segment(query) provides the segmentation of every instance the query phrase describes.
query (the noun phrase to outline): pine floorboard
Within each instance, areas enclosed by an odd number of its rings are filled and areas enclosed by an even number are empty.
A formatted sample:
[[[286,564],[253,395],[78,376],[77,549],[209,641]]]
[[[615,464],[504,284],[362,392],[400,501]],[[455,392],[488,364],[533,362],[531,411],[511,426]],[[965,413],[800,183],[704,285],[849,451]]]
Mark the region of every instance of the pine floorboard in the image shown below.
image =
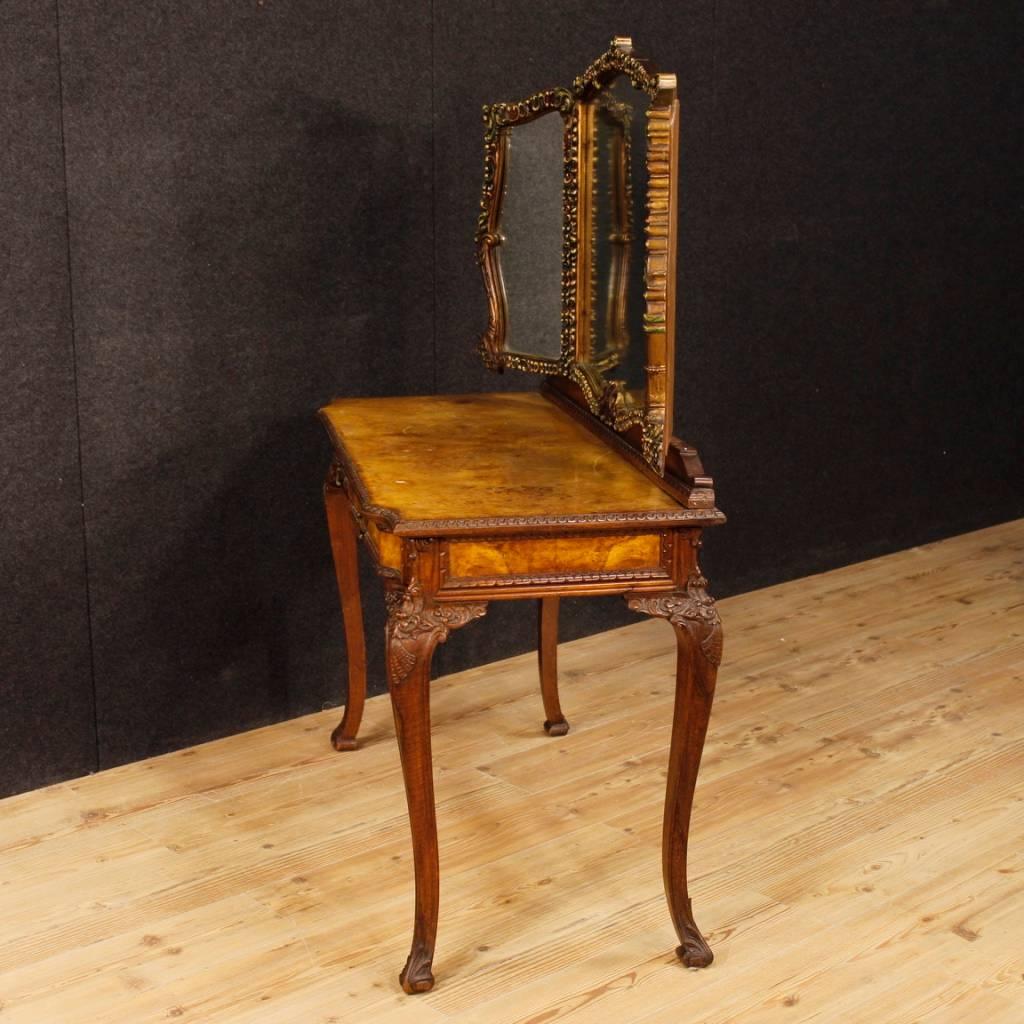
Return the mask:
[[[435,991],[409,998],[396,987],[411,930],[412,875],[403,789],[386,697],[369,700],[360,750],[338,755],[327,744],[338,711],[308,716],[0,801],[0,1024],[140,1024],[173,1021],[213,1024],[608,1024],[809,1024],[813,1022],[1020,1024],[1024,1009],[1024,523],[1020,520],[719,602],[727,643],[696,800],[691,838],[691,890],[695,912],[717,955],[712,968],[692,972],[680,966],[661,888],[659,843],[674,673],[673,632],[654,619],[560,646],[560,689],[571,733],[546,738],[533,654],[436,680],[432,692],[442,885]]]

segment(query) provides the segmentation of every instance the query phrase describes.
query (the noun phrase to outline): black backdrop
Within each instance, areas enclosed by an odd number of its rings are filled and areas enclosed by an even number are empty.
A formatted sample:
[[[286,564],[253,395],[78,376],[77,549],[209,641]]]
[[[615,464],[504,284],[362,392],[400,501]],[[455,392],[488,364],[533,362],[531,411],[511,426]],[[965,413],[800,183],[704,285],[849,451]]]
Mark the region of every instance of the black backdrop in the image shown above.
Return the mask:
[[[569,81],[619,32],[680,75],[683,133],[678,432],[699,445],[731,524],[709,536],[704,565],[722,596],[1020,515],[1020,465],[1020,53],[1016,3],[913,0],[850,4],[700,0],[684,3],[258,0],[197,3],[7,0],[0,5],[0,499],[0,658],[0,792],[13,792],[340,702],[344,652],[318,490],[329,453],[312,411],[331,395],[445,392],[529,386],[523,377],[493,378],[473,355],[485,308],[471,249],[481,164],[479,105]],[[531,648],[533,608],[504,603],[437,653],[439,673]],[[566,609],[566,637],[630,621],[620,601],[591,600]],[[381,606],[368,573],[370,640],[382,632]],[[374,692],[383,690],[381,642],[370,642]]]

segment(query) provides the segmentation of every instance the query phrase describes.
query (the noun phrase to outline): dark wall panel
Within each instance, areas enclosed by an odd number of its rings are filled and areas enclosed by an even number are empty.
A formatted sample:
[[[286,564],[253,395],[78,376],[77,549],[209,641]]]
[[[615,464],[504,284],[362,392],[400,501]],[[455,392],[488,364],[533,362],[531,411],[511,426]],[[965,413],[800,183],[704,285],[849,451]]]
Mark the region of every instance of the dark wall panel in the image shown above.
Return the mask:
[[[731,521],[709,537],[706,558],[722,591],[746,590],[1006,519],[1024,511],[1019,440],[1021,301],[1016,279],[1022,260],[1019,105],[1020,66],[1012,5],[899,3],[829,7],[807,2],[760,5],[718,0],[712,147],[716,173],[712,259],[704,284],[715,297],[711,320],[683,339],[682,420],[699,440]]]
[[[334,393],[388,394],[421,388],[432,336],[429,22],[425,5],[329,2],[112,5],[62,2],[68,167],[101,764],[113,764],[338,702],[344,656],[319,491],[329,452],[312,412]],[[382,601],[371,601],[370,627],[380,635]]]
[[[95,753],[74,385],[74,370],[67,269],[67,238],[61,144],[60,90],[56,23],[53,6],[21,0],[0,4],[0,254],[0,585],[0,751],[0,796],[81,774],[95,767]]]
[[[318,490],[329,452],[312,410],[331,396],[535,388],[528,375],[492,376],[474,353],[486,307],[472,248],[482,164],[480,105],[567,83],[619,32],[679,75],[682,111],[677,432],[700,448],[731,522],[709,534],[704,563],[720,596],[1023,514],[1021,460],[1021,167],[1019,27],[1012,4],[896,0],[867,5],[701,0],[687,4],[470,2],[466,0],[179,4],[9,0],[0,6],[0,290],[0,411],[3,599],[0,740],[8,752],[0,788],[25,788],[93,768],[110,765],[339,702],[346,659]],[[533,602],[494,603],[485,621],[455,635],[435,659],[440,673],[534,646]],[[634,620],[617,598],[567,602],[565,638]],[[372,691],[384,690],[380,589],[364,566]],[[90,664],[82,526],[83,495],[93,653]],[[67,184],[65,196],[61,146],[61,84]]]

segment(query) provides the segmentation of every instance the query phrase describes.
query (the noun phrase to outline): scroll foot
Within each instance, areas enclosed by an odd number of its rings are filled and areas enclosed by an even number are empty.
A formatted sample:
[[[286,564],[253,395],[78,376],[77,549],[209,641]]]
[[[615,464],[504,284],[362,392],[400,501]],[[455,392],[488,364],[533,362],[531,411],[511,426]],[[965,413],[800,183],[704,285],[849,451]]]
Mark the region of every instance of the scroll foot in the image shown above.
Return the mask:
[[[415,945],[399,978],[403,990],[408,994],[416,994],[430,991],[434,987],[435,980],[432,971],[432,957],[425,948]]]
[[[676,955],[688,968],[703,968],[708,966],[712,963],[714,958],[713,953],[694,921],[692,915],[691,902],[688,898],[685,902],[685,914],[679,924],[680,937],[683,943],[676,949]]]

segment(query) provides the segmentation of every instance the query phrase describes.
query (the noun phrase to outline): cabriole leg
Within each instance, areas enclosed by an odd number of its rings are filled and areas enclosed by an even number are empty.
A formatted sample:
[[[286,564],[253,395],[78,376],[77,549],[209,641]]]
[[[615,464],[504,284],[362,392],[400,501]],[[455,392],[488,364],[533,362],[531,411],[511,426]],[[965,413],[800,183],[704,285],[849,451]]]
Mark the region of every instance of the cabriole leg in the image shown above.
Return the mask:
[[[330,737],[335,750],[355,750],[366,696],[366,649],[360,591],[358,561],[358,532],[351,504],[342,486],[339,471],[333,466],[324,487],[324,498],[338,588],[343,612],[348,666],[348,691],[343,718]]]
[[[714,602],[706,592],[707,581],[699,574],[690,575],[685,590],[669,594],[649,596],[629,595],[627,601],[632,610],[669,619],[677,636],[677,678],[663,832],[663,876],[669,909],[681,943],[676,954],[688,967],[706,967],[713,961],[713,954],[694,921],[687,885],[687,845],[694,791],[712,704],[718,667],[722,653],[722,627]]]
[[[557,655],[558,633],[559,597],[544,597],[538,603],[538,613],[539,641],[538,656],[541,690],[545,716],[544,729],[550,736],[564,736],[569,730],[569,724],[563,715],[560,706],[558,690]]]
[[[412,584],[403,592],[388,595],[387,654],[389,687],[402,766],[412,835],[415,882],[414,932],[410,954],[399,979],[403,989],[410,994],[429,991],[434,983],[432,969],[438,918],[439,896],[438,844],[432,770],[429,701],[430,662],[436,645],[448,638],[449,631],[485,614],[486,604],[436,604],[427,600],[417,582]]]

